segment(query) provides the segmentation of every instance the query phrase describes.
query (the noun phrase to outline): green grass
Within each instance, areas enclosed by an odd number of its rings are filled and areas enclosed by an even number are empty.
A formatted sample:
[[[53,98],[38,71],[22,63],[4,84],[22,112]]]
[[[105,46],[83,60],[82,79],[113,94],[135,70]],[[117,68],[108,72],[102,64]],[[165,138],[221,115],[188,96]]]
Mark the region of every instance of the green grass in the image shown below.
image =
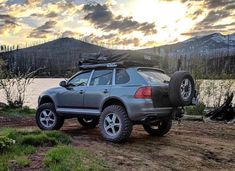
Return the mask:
[[[197,104],[199,105],[191,106],[187,106],[186,105],[185,110],[187,114],[188,115],[195,115],[200,116],[204,115],[204,111],[206,106],[202,103]]]
[[[46,169],[56,171],[98,171],[111,170],[105,162],[105,161],[99,158],[95,155],[88,151],[84,149],[78,149],[71,146],[58,146],[54,148],[53,148],[46,153],[44,161],[46,168]]]
[[[24,145],[32,145],[37,147],[40,146],[53,146],[61,144],[70,144],[71,142],[71,138],[67,135],[58,131],[50,131],[29,130],[13,131],[10,129],[7,131],[6,132],[8,137],[12,139],[16,140],[17,143]]]
[[[34,116],[36,112],[36,111],[37,110],[26,107],[21,108],[17,108],[3,107],[5,108],[1,108],[0,111],[0,116],[10,116],[15,117],[30,116]]]
[[[36,147],[30,146],[29,145],[27,146],[16,144],[14,145],[12,145],[11,148],[7,149],[6,151],[2,151],[0,157],[0,171],[12,170],[13,168],[20,167],[20,168],[28,166],[30,163],[29,159],[28,161],[28,156],[31,154],[36,152]]]
[[[53,146],[72,143],[71,142],[71,138],[69,136],[57,131],[47,132],[40,131],[34,130],[22,130],[8,129],[4,129],[0,131],[0,136],[2,137],[6,137],[12,140],[15,140],[15,144],[12,143],[11,145],[6,148],[1,150],[0,153],[1,153],[0,158],[0,171],[11,170],[15,168],[23,168],[29,165],[30,161],[28,160],[28,156],[33,153],[35,153],[39,146],[40,147],[44,147]]]
[[[16,130],[16,129],[5,128],[0,131],[0,137],[4,137],[0,139],[1,142],[8,144],[5,148],[1,148],[0,153],[0,171],[15,170],[19,169],[24,170],[24,168],[30,165],[29,155],[34,153],[41,147],[51,147],[49,151],[45,155],[44,162],[45,166],[44,170],[61,171],[100,171],[111,170],[104,160],[103,160],[93,153],[89,151],[84,149],[80,149],[70,146],[71,142],[71,137],[63,133],[56,131],[45,131],[47,132],[31,129],[20,129]],[[12,142],[9,145],[8,141]]]

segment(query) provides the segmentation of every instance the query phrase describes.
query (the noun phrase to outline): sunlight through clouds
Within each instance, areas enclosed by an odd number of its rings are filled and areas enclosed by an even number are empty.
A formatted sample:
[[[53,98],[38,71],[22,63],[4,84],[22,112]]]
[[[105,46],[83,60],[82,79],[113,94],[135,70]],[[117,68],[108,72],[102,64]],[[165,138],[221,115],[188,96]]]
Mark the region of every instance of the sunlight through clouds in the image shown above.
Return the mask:
[[[91,1],[81,0],[0,0],[0,36],[2,41],[9,44],[18,43],[23,41],[28,42],[51,40],[55,38],[68,36],[78,38],[86,38],[95,43],[100,43],[104,42],[116,45],[116,47],[127,47],[134,48],[149,47],[182,41],[193,36],[206,34],[215,32],[219,32],[225,34],[235,32],[235,26],[233,22],[235,18],[235,2],[224,0],[219,1],[207,0],[193,0],[189,1],[181,0],[149,0],[145,1],[141,0],[106,0]],[[14,39],[14,42],[10,41]]]

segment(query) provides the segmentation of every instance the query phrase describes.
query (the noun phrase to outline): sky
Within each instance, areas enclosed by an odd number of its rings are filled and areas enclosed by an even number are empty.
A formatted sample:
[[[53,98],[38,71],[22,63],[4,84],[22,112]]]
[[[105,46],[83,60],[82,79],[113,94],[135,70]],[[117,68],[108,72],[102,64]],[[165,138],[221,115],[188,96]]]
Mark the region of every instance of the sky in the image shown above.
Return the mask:
[[[94,1],[86,0],[0,0],[0,44],[14,45],[18,44],[21,46],[32,45],[63,37],[71,37],[97,44],[105,46],[111,46],[117,48],[128,48],[132,49],[157,46],[179,42],[195,36],[200,36],[218,32],[224,34],[230,34],[235,32],[235,0],[141,0],[98,0]]]

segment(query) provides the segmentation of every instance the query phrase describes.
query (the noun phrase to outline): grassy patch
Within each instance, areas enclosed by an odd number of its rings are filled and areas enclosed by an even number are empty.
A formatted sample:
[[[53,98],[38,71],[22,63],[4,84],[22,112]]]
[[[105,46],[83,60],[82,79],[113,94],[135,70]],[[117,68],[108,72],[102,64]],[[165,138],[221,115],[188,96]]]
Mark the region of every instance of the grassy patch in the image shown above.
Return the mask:
[[[191,106],[186,106],[185,109],[187,114],[190,115],[196,115],[200,116],[204,115],[204,111],[206,106],[202,103],[197,104],[199,105]]]
[[[70,144],[71,142],[71,138],[67,135],[63,133],[56,131],[42,131],[28,130],[14,131],[10,130],[7,134],[8,137],[14,140],[18,143],[24,145],[32,145],[37,147],[40,146],[53,146],[61,144]]]
[[[36,147],[31,146],[27,146],[15,144],[16,145],[12,145],[12,147],[7,150],[3,151],[1,155],[0,156],[0,171],[2,171],[11,170],[11,169],[20,167],[21,168],[29,165],[30,163],[30,161],[28,159],[28,155],[29,155],[36,152]]]
[[[36,112],[36,110],[35,109],[31,109],[27,107],[20,108],[16,108],[4,107],[5,108],[1,108],[0,111],[0,115],[3,116],[21,117],[24,116],[34,116]]]
[[[98,171],[111,170],[108,166],[105,162],[105,161],[99,158],[95,155],[88,151],[83,149],[79,149],[69,146],[58,146],[48,151],[46,154],[44,162],[45,162],[46,169],[56,171],[68,171],[72,170],[77,171]]]
[[[7,170],[11,170],[15,168],[22,168],[28,166],[30,163],[29,159],[28,161],[28,156],[33,153],[35,153],[38,148],[38,147],[53,146],[72,143],[71,142],[71,138],[68,136],[60,132],[55,131],[49,132],[38,131],[32,130],[22,130],[8,129],[4,129],[0,131],[0,135],[2,142],[3,143],[7,144],[7,148],[2,148],[0,157],[0,171]],[[8,144],[9,140],[15,142],[13,143],[9,143]]]

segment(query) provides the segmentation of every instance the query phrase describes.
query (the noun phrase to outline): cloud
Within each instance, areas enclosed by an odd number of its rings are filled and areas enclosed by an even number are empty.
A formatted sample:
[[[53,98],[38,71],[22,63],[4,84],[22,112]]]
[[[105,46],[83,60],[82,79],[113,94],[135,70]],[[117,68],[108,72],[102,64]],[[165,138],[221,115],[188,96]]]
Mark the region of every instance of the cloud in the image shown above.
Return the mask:
[[[223,8],[230,5],[235,3],[234,0],[189,0],[191,1],[187,0],[163,0],[161,1],[171,2],[175,2],[173,1],[177,2],[180,1],[182,3],[190,3],[192,5],[191,3],[196,2],[202,2],[206,8],[210,9]]]
[[[201,26],[205,27],[209,26],[209,25],[214,23],[221,19],[228,17],[230,14],[230,12],[222,10],[220,11],[216,11],[212,10],[214,11],[210,11],[206,17],[199,23]]]
[[[137,47],[140,45],[140,40],[137,38],[125,38],[121,39],[117,37],[115,40],[116,44],[118,45],[122,45],[126,46],[129,45],[133,45]]]
[[[225,9],[228,10],[234,10],[235,8],[235,3],[227,5]]]
[[[35,28],[30,34],[28,37],[31,38],[46,38],[49,36],[47,35],[52,35],[57,34],[54,30],[55,25],[56,27],[57,22],[55,21],[47,21],[47,22],[39,27]]]
[[[80,35],[76,32],[70,31],[64,31],[62,34],[62,36],[63,38],[68,37],[74,37]]]
[[[59,16],[57,13],[53,12],[51,12],[47,13],[43,14],[45,13],[35,13],[31,14],[31,17],[39,17],[42,18],[40,17],[51,18],[55,18]]]
[[[132,17],[128,17],[118,16],[107,25],[102,28],[107,31],[117,30],[125,34],[135,31],[139,31],[143,33],[145,35],[149,35],[156,34],[157,32],[154,23],[150,23],[144,22],[145,23],[140,23],[134,20],[133,19]]]
[[[199,9],[200,10],[195,11],[190,17],[194,20],[203,13],[203,10]]]
[[[125,34],[130,33],[136,31],[142,32],[145,35],[149,35],[156,34],[157,32],[155,24],[146,22],[142,23],[136,21],[131,17],[125,17],[121,15],[115,16],[105,3],[102,5],[97,3],[98,4],[88,4],[84,5],[83,10],[87,13],[83,19],[87,20],[96,27],[101,29],[105,31],[117,31],[120,33]]]
[[[232,12],[229,10],[225,10],[224,8],[228,6],[223,6],[224,7],[221,9],[217,7],[220,7],[224,3],[215,1],[214,0],[215,4],[211,4],[213,3],[208,1],[205,3],[211,7],[211,8],[214,7],[214,9],[212,10],[207,10],[209,11],[208,13],[200,22],[196,23],[194,27],[190,30],[186,32],[181,34],[182,35],[186,36],[190,36],[205,35],[217,32],[223,32],[229,29],[226,27],[229,27],[234,26],[234,22],[226,23],[222,23],[221,25],[220,21],[222,21],[222,20],[233,16]],[[200,11],[199,14],[200,16]]]
[[[54,12],[51,12],[45,15],[47,18],[55,18],[59,15],[58,14]]]
[[[125,37],[121,37],[117,34],[109,33],[111,34],[107,34],[100,36],[94,35],[96,34],[91,34],[82,38],[85,40],[93,43],[104,44],[108,46],[129,46],[127,45],[140,46],[141,44],[141,42],[139,38],[135,37],[131,38]]]
[[[210,9],[213,9],[222,7],[222,8],[231,4],[234,4],[234,1],[232,0],[204,0],[205,6]]]
[[[7,14],[0,14],[0,34],[8,33],[10,32],[14,32],[15,29],[19,27],[19,24],[17,23],[17,19],[14,17]]]
[[[86,20],[88,20],[95,24],[101,26],[102,24],[100,23],[106,23],[111,21],[113,16],[112,12],[111,12],[105,4],[103,5],[98,4],[94,5],[86,4],[83,9],[84,11],[88,11],[88,14],[83,18]]]
[[[40,5],[42,2],[42,0],[26,0],[25,3],[27,5],[33,6]]]

